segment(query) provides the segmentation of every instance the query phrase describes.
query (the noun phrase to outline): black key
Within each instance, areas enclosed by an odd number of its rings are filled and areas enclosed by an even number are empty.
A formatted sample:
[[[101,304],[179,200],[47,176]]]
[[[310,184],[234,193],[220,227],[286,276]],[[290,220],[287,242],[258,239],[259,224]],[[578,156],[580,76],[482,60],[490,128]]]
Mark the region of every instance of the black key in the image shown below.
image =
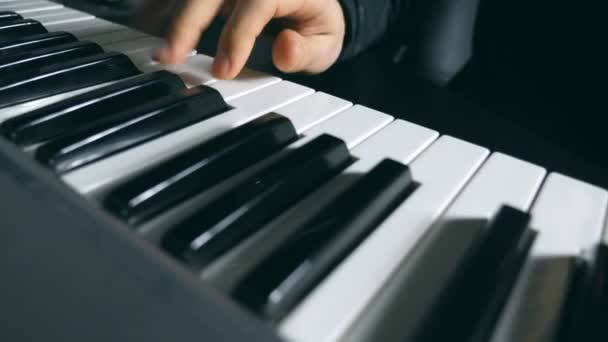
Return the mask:
[[[0,43],[0,58],[2,58],[20,53],[27,52],[49,47],[71,43],[78,41],[74,35],[66,32],[52,32],[50,33],[46,33],[34,35]]]
[[[3,42],[21,38],[32,35],[40,34],[48,32],[40,23],[34,20],[26,19],[21,19],[23,20],[18,20],[0,23],[0,42]]]
[[[5,23],[18,20],[22,20],[23,18],[22,16],[14,12],[8,11],[0,11],[0,25],[4,24]]]
[[[159,71],[153,73],[145,74],[114,83],[64,100],[13,118],[0,124],[0,132],[10,140],[21,146],[36,144],[51,140],[72,132],[90,127],[100,120],[119,114],[126,109],[136,107],[142,103],[168,95],[185,88],[184,84],[178,76],[166,71]]]
[[[600,299],[601,307],[599,314],[602,319],[600,323],[595,326],[597,329],[601,329],[601,332],[597,334],[600,335],[602,340],[608,340],[608,332],[603,325],[605,322],[607,316],[608,318],[608,246],[602,243],[599,248],[598,253],[599,266],[601,275],[600,276],[602,280],[601,293]]]
[[[599,245],[592,251],[586,252],[584,256],[576,260],[576,271],[571,284],[566,304],[563,311],[558,340],[560,342],[593,341],[605,341],[605,334],[604,320],[607,316],[605,308],[608,288],[608,250],[605,246]]]
[[[189,89],[185,89],[175,94],[169,95],[121,112],[101,120],[92,127],[78,131],[44,145],[37,150],[36,157],[40,162],[61,174],[89,164],[187,126],[209,118],[228,109],[219,92],[204,85]]]
[[[455,276],[447,284],[438,301],[412,341],[441,341],[445,340],[466,341],[487,341],[491,335],[497,321],[536,236],[536,232],[528,228],[530,215],[509,207],[503,207],[488,228],[484,230],[479,238],[466,256]]]
[[[93,55],[103,53],[103,49],[97,44],[90,42],[75,42],[62,45],[45,48],[28,52],[25,52],[2,58],[0,58],[0,74],[5,75],[16,72],[21,72],[46,66],[70,60]]]
[[[392,160],[384,160],[302,227],[277,250],[268,257],[239,283],[234,293],[235,297],[250,309],[274,321],[280,320],[371,233],[391,212],[411,194],[415,187],[408,167]]]
[[[117,216],[134,225],[138,224],[187,199],[206,190],[258,161],[264,159],[297,139],[298,135],[290,121],[286,118],[276,114],[269,114],[226,133],[200,145],[170,160],[112,191],[105,200],[105,206]]]
[[[265,224],[276,217],[344,169],[351,161],[350,153],[343,141],[328,135],[324,135],[315,139],[232,189],[204,208],[169,231],[163,238],[162,245],[170,254],[187,263],[194,269],[201,268],[260,229]]]
[[[140,72],[125,54],[110,52],[59,63],[16,74],[12,74],[7,77],[0,79],[0,108],[10,107],[18,104],[62,93],[129,77],[139,74]]]

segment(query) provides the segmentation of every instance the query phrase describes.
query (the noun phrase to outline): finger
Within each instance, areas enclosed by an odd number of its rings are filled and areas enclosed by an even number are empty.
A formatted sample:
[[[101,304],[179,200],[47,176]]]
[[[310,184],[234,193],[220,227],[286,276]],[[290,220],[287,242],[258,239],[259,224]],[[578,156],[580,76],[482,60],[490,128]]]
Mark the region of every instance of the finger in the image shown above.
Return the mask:
[[[235,5],[235,0],[225,0],[222,6],[221,13],[224,18],[228,18],[232,12]]]
[[[148,33],[155,34],[160,33],[158,28],[163,27],[172,10],[175,6],[175,1],[161,1],[149,0],[137,3],[133,11],[134,13],[132,20],[132,23],[134,27]]]
[[[220,11],[223,0],[187,0],[173,23],[165,45],[157,52],[157,58],[160,62],[167,63],[178,63],[183,61],[197,45],[202,33],[210,24]]]
[[[225,26],[221,34],[216,56],[212,70],[215,77],[223,79],[230,79],[235,77],[241,70],[249,58],[257,37],[262,31],[265,26],[274,16],[276,4],[274,0],[251,0],[249,1],[237,1],[228,21]]]
[[[305,36],[291,29],[284,29],[277,37],[273,46],[273,62],[276,67],[283,72],[288,73],[300,72],[315,73],[319,73],[328,69],[337,59],[342,47],[342,37],[337,34],[322,34]]]

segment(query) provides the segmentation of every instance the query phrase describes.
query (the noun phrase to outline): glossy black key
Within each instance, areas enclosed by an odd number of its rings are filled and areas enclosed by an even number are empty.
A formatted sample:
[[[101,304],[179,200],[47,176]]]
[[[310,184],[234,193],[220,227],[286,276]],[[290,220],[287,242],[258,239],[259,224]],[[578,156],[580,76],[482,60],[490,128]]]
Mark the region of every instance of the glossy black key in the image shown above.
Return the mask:
[[[5,23],[18,20],[22,20],[23,18],[22,16],[14,12],[8,11],[0,11],[0,25],[4,24]]]
[[[178,92],[121,112],[103,119],[96,123],[91,128],[87,128],[65,136],[44,145],[37,150],[36,157],[40,162],[59,173],[64,173],[94,162],[198,122],[209,118],[227,110],[227,106],[219,93],[214,89],[204,86],[199,86],[188,89],[184,89]]]
[[[17,54],[36,50],[64,44],[71,43],[78,41],[76,37],[73,34],[65,32],[52,32],[48,33],[39,34],[25,37],[0,43],[0,58],[2,58]]]
[[[27,19],[21,19],[23,20],[7,21],[9,22],[0,23],[0,42],[3,42],[21,38],[32,35],[40,34],[48,32],[39,22],[33,20]]]
[[[445,340],[466,341],[487,341],[494,330],[495,325],[527,257],[537,233],[527,227],[531,216],[516,209],[503,207],[487,228],[482,231],[481,235],[467,254],[455,275],[441,294],[438,301],[412,341],[441,341]]]
[[[66,134],[92,126],[99,121],[119,114],[125,110],[173,93],[185,88],[184,84],[178,76],[166,71],[158,71],[153,73],[144,74],[123,80],[64,100],[10,119],[0,124],[0,132],[15,144],[23,146],[37,144],[54,139]]]
[[[605,246],[600,245],[591,251],[586,251],[582,257],[575,260],[576,266],[576,271],[571,284],[567,300],[562,313],[562,320],[558,340],[560,342],[595,341],[605,341],[606,336],[605,329],[606,309],[608,290],[608,251]]]
[[[408,167],[392,160],[384,160],[303,226],[278,249],[268,257],[239,283],[234,293],[235,298],[255,312],[274,321],[280,320],[369,235],[416,187],[413,181]]]
[[[198,146],[170,160],[112,191],[105,200],[105,206],[117,216],[134,226],[191,197],[206,190],[258,161],[263,159],[283,148],[298,138],[297,132],[288,119],[276,114],[268,114],[258,119],[230,131]]]
[[[27,71],[62,62],[87,56],[103,53],[103,49],[97,44],[90,42],[75,42],[62,45],[45,48],[28,52],[25,52],[6,57],[0,58],[0,74],[7,75],[11,73]]]
[[[350,153],[343,141],[328,135],[322,135],[293,152],[235,187],[169,231],[163,238],[162,245],[171,254],[196,269],[201,268],[260,229],[265,224],[276,217],[344,169],[351,161]]]
[[[601,286],[600,307],[599,316],[603,319],[595,327],[602,330],[596,334],[601,337],[601,340],[608,340],[608,332],[605,328],[606,317],[608,317],[608,247],[604,242],[599,246],[597,256],[598,254],[599,266],[600,270]]]
[[[137,75],[139,71],[126,55],[110,52],[59,63],[16,74],[12,74],[0,79],[0,108],[4,108],[30,101],[66,92],[121,79]]]

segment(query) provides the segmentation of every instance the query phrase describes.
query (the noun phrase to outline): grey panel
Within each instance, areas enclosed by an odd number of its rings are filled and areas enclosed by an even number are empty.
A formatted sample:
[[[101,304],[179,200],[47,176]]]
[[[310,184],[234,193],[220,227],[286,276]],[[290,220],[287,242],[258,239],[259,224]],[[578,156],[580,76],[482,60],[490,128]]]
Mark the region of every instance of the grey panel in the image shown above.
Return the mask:
[[[278,341],[271,327],[253,318],[220,294],[205,286],[179,265],[111,219],[89,202],[69,190],[52,175],[36,165],[26,156],[0,139],[0,341],[250,341]]]

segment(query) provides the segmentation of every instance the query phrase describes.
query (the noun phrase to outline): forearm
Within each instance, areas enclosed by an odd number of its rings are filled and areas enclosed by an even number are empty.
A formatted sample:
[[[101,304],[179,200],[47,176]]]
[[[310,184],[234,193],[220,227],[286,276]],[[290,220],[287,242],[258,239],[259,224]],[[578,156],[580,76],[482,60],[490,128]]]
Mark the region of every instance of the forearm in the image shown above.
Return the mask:
[[[388,29],[397,24],[401,9],[404,0],[339,0],[343,8],[346,22],[346,34],[343,49],[340,59],[345,59],[354,56],[372,45],[386,33]]]

